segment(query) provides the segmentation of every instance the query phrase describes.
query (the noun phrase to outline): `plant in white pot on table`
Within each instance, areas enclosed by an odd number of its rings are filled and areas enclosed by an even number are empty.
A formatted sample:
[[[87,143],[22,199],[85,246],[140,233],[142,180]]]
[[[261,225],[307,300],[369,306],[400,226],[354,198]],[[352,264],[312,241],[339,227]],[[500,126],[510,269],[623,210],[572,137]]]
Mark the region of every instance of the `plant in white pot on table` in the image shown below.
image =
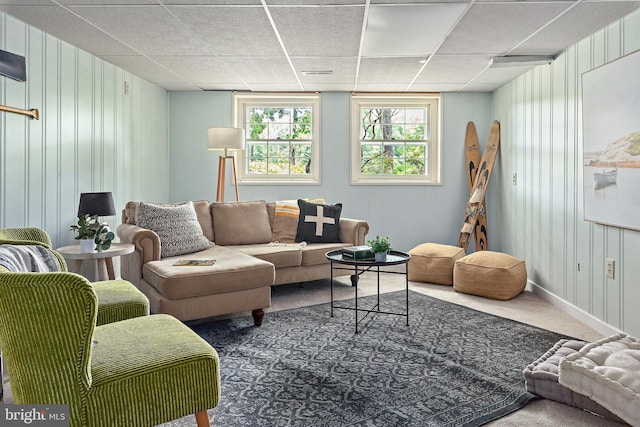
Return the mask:
[[[70,230],[77,232],[75,239],[80,240],[81,252],[84,253],[88,253],[96,251],[100,252],[109,248],[113,239],[115,238],[115,234],[112,232],[107,223],[100,223],[97,215],[82,214],[78,216],[77,225],[72,225]]]
[[[391,245],[389,236],[381,237],[378,235],[373,239],[369,240],[367,243],[371,248],[374,253],[376,263],[377,262],[385,262],[388,254],[391,248]]]

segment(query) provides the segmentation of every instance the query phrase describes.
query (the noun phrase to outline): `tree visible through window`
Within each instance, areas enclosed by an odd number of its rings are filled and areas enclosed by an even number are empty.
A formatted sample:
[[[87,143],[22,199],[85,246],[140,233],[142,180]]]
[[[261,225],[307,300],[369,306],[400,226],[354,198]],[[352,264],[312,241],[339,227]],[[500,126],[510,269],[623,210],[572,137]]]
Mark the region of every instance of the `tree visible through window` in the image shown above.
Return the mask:
[[[247,146],[248,172],[262,174],[309,174],[311,170],[311,140],[312,114],[311,107],[290,107],[278,108],[248,107],[247,115],[248,119],[247,127],[248,131]]]
[[[248,181],[317,182],[319,178],[319,143],[318,139],[319,119],[319,95],[303,95],[243,94],[236,96],[236,120],[245,129],[246,143],[239,180]]]
[[[380,108],[362,107],[361,112],[362,117],[361,144],[361,173],[367,175],[424,175],[426,170],[427,156],[425,130],[428,113],[428,108],[417,109],[397,108]]]
[[[383,96],[352,96],[352,125],[354,142],[352,139],[352,183],[359,183],[431,183],[439,181],[438,164],[437,158],[439,150],[438,135],[438,99],[433,97],[426,99],[413,97],[405,99],[396,95],[393,99]]]

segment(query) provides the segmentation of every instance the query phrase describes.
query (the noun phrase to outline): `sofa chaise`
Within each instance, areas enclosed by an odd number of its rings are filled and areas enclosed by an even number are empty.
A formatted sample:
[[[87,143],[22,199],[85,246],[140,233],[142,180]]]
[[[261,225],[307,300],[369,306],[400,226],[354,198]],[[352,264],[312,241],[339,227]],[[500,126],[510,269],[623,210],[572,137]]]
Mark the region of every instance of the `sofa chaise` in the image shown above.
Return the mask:
[[[154,204],[129,201],[122,212],[122,222],[116,230],[121,241],[134,244],[136,251],[121,258],[121,277],[137,286],[149,298],[151,312],[171,314],[181,320],[186,321],[246,311],[251,311],[256,326],[261,325],[264,309],[270,306],[272,285],[311,281],[331,277],[330,265],[325,256],[326,252],[343,247],[363,244],[370,227],[366,221],[339,217],[341,205],[302,202],[310,209],[319,209],[320,230],[328,229],[328,219],[322,215],[339,205],[334,237],[323,240],[322,235],[318,242],[296,241],[300,210],[295,201],[278,202],[248,201],[225,203],[212,203],[205,200],[175,204]],[[179,261],[196,261],[211,261],[213,265],[175,265]],[[338,271],[333,274],[347,274],[347,271]]]

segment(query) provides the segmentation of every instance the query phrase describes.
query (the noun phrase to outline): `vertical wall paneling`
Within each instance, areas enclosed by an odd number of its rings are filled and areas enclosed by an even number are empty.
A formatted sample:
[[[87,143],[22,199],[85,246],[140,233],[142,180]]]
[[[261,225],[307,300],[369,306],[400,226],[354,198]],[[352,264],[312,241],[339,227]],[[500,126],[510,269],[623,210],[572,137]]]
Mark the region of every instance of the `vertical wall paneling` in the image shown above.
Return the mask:
[[[508,232],[501,235],[500,246],[513,249],[513,254],[526,260],[532,282],[606,323],[633,335],[640,335],[640,315],[635,303],[640,299],[640,287],[636,285],[640,272],[637,257],[640,252],[640,232],[584,221],[581,83],[583,73],[640,49],[640,11],[636,11],[623,19],[595,33],[567,49],[549,66],[537,67],[503,86],[491,95],[493,116],[502,121],[503,129],[509,129],[510,160],[518,172],[518,182],[512,191],[489,194],[489,205],[517,206],[503,211]],[[615,275],[613,279],[606,278],[605,258],[615,259]],[[521,232],[525,233],[524,243],[512,243]]]
[[[100,59],[0,12],[1,48],[26,57],[27,82],[18,82],[0,76],[0,101],[4,104],[27,109],[39,108],[41,120],[34,120],[18,114],[0,113],[0,227],[34,226],[43,228],[50,234],[55,247],[75,243],[69,228],[76,220],[79,193],[87,191],[113,191],[117,212],[135,195],[144,200],[151,194],[155,200],[166,201],[168,196],[167,119],[168,115],[167,92]],[[124,93],[124,80],[137,89],[136,97]],[[102,218],[115,228],[120,220],[120,213],[113,217]],[[132,179],[132,170],[139,170],[136,181]]]

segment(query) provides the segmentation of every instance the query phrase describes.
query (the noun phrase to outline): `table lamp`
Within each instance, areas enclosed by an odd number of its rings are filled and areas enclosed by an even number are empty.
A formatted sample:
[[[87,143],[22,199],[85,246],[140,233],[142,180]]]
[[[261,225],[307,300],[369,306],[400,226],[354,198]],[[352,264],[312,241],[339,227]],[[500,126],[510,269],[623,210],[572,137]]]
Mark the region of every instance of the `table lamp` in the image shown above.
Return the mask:
[[[94,192],[92,193],[81,193],[78,211],[78,216],[85,214],[89,214],[91,216],[111,216],[116,214],[112,193],[113,192]]]
[[[224,202],[224,193],[226,169],[226,160],[231,159],[234,181],[236,197],[236,201],[239,201],[238,188],[235,161],[234,155],[228,155],[228,151],[238,151],[244,149],[245,139],[244,130],[241,128],[209,128],[207,131],[207,136],[208,150],[215,151],[224,150],[224,155],[219,157],[216,202]]]

